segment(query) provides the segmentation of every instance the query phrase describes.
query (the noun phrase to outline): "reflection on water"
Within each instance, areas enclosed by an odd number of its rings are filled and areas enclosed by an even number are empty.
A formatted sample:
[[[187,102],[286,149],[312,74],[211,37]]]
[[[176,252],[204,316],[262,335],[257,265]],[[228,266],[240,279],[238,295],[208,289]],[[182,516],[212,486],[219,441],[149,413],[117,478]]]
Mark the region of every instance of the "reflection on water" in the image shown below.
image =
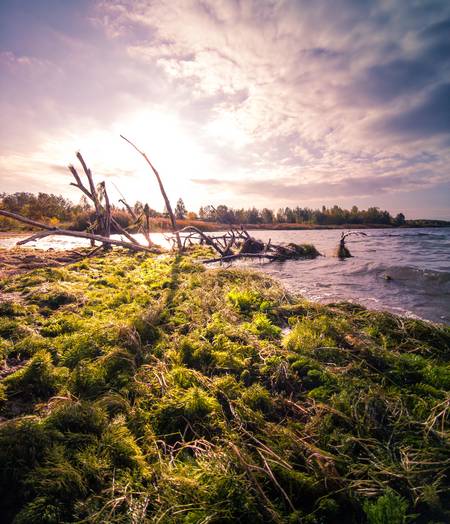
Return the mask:
[[[361,303],[370,308],[387,309],[396,313],[424,318],[435,321],[450,323],[450,228],[422,229],[366,230],[367,237],[351,236],[348,243],[353,258],[341,261],[332,256],[341,234],[338,230],[280,231],[254,231],[252,235],[266,241],[272,239],[273,243],[291,242],[300,243],[313,243],[324,256],[313,260],[264,263],[252,261],[239,262],[240,265],[261,269],[281,281],[289,291],[298,292],[310,299],[325,302],[348,300]],[[65,237],[50,237],[31,245],[42,248],[67,249],[90,245],[88,240]],[[152,234],[153,241],[164,246],[169,245],[163,234]],[[6,247],[13,246],[17,239],[0,239],[0,245]]]

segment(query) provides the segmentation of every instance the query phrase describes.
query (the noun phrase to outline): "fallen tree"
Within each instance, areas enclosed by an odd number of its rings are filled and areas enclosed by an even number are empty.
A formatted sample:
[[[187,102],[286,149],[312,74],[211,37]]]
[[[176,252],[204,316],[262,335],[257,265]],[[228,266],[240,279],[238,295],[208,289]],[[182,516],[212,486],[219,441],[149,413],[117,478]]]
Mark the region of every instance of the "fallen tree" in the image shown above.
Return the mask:
[[[122,194],[120,200],[133,220],[132,226],[137,226],[147,240],[148,248],[142,245],[114,218],[105,182],[103,181],[96,185],[92,173],[80,152],[76,152],[76,156],[82,167],[87,183],[84,183],[76,168],[71,163],[68,167],[75,181],[69,184],[79,189],[92,204],[95,211],[95,217],[84,232],[63,229],[36,221],[12,212],[0,210],[0,214],[42,230],[18,242],[17,245],[23,245],[46,237],[55,235],[89,239],[94,250],[86,256],[90,256],[101,249],[109,250],[113,245],[127,248],[133,251],[144,251],[151,252],[153,244],[150,235],[150,221],[148,204],[144,207],[139,216],[126,201]],[[178,230],[175,216],[160,176],[147,155],[128,139],[119,135],[142,156],[151,169],[157,180],[171,223],[173,236],[167,239],[180,254],[187,246],[196,243],[209,246],[220,256],[205,261],[205,263],[220,262],[228,262],[242,258],[259,258],[271,261],[292,259],[315,258],[321,254],[311,245],[285,244],[273,244],[270,240],[266,243],[251,236],[243,227],[237,228],[230,227],[228,231],[222,234],[206,234],[196,227],[191,226]],[[112,232],[122,235],[128,240],[110,238]],[[99,242],[100,246],[95,247],[95,242]]]
[[[46,224],[33,220],[27,218],[17,214],[2,210],[0,210],[0,215],[25,223],[34,227],[38,227],[45,230],[36,233],[28,237],[17,242],[17,245],[22,245],[49,236],[65,236],[81,238],[85,238],[94,241],[100,242],[105,245],[109,244],[127,248],[134,251],[141,251],[154,252],[154,250],[139,244],[115,239],[92,233],[69,230],[62,229],[50,226]]]
[[[110,249],[112,245],[128,248],[133,251],[143,251],[154,252],[151,248],[153,244],[150,237],[149,218],[149,209],[147,204],[141,214],[138,217],[122,197],[121,201],[134,221],[133,226],[138,225],[139,229],[144,235],[147,241],[148,247],[143,246],[114,218],[105,182],[101,182],[96,186],[92,174],[80,152],[75,153],[82,167],[87,180],[87,184],[83,183],[82,179],[76,168],[71,164],[67,167],[76,181],[69,184],[78,188],[93,205],[95,212],[95,218],[88,226],[86,231],[76,231],[63,229],[30,219],[21,215],[4,210],[0,210],[0,215],[4,216],[43,230],[34,234],[27,238],[19,241],[16,245],[21,245],[53,235],[65,236],[89,239],[94,250],[90,254],[96,252],[100,249]],[[122,137],[142,155],[151,167],[156,176],[165,203],[172,221],[172,228],[178,243],[178,250],[182,250],[180,239],[172,209],[160,177],[158,173],[146,155],[127,139]],[[112,239],[111,234],[112,230],[124,236],[128,241]],[[95,247],[95,242],[101,242],[100,246]]]

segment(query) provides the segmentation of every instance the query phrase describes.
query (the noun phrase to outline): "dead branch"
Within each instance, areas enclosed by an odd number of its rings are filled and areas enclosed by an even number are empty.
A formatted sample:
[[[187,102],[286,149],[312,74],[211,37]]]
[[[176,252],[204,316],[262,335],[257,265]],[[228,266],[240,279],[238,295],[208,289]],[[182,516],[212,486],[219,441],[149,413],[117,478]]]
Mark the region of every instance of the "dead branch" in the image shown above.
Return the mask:
[[[135,223],[137,223],[139,219],[138,218],[134,211],[131,207],[125,200],[124,198],[120,199],[119,198],[119,202],[123,204],[126,208],[128,212],[131,216]]]
[[[20,240],[16,245],[23,245],[29,242],[53,235],[66,236],[89,239],[95,241],[127,248],[136,251],[143,251],[152,252],[149,248],[136,244],[104,237],[100,235],[77,231],[60,229],[37,221],[32,220],[17,214],[2,210],[0,210],[0,215],[13,219],[18,221],[45,230],[36,233],[25,239]]]
[[[296,259],[315,258],[321,254],[312,246],[304,246],[291,243],[286,245],[278,245],[272,244],[270,239],[267,244],[250,236],[246,230],[237,230],[231,229],[227,232],[221,235],[209,235],[203,232],[194,226],[188,226],[178,232],[183,235],[183,246],[185,247],[187,242],[192,243],[193,241],[211,246],[220,256],[212,259],[204,260],[205,264],[220,262],[231,262],[238,259],[243,258],[265,259],[270,261]]]
[[[204,264],[216,263],[221,262],[229,262],[240,259],[244,258],[261,259],[266,259],[271,261],[280,260],[276,256],[265,254],[267,253],[240,253],[236,254],[204,260],[203,261]]]
[[[140,245],[138,241],[130,234],[112,217],[111,218],[111,222],[114,226],[114,227],[119,233],[124,235],[129,241],[133,243],[133,244]]]
[[[56,227],[47,225],[48,224],[43,224],[37,221],[18,215],[14,213],[3,210],[0,210],[0,215],[16,220],[31,226],[36,227],[43,229],[49,230],[53,230],[57,229]]]
[[[351,254],[345,243],[346,238],[352,235],[358,236],[367,236],[367,234],[363,232],[359,231],[353,231],[349,232],[345,232],[347,233],[342,232],[340,240],[336,250],[336,256],[341,259],[349,258],[353,256]]]
[[[152,170],[158,182],[159,187],[165,203],[167,211],[171,220],[172,230],[175,235],[177,243],[178,249],[181,253],[182,247],[181,240],[177,228],[176,219],[171,206],[161,179],[159,174],[145,153],[137,148],[137,146],[128,139],[122,135],[120,135],[122,139],[129,143],[146,161]]]
[[[205,244],[210,246],[214,249],[223,257],[225,254],[224,250],[219,246],[214,237],[207,235],[195,226],[188,226],[178,231],[180,233],[187,232],[191,232],[196,233]]]
[[[18,241],[16,245],[23,245],[29,242],[41,239],[45,237],[54,235],[61,236],[67,236],[79,238],[84,238],[108,244],[115,245],[135,251],[141,251],[152,252],[152,250],[146,247],[141,245],[123,241],[112,239],[95,234],[85,232],[59,229],[51,230],[41,231],[25,239]]]
[[[153,244],[150,237],[150,212],[148,204],[145,204],[144,208],[142,213],[138,217],[129,204],[123,198],[118,201],[123,204],[133,220],[134,224],[138,226],[138,230],[141,231],[145,238],[149,247],[151,247]],[[144,223],[143,215],[146,218]]]
[[[111,231],[111,223],[112,219],[111,214],[111,208],[108,194],[106,189],[106,185],[104,181],[99,184],[105,201],[105,236],[109,238]]]
[[[99,229],[101,234],[106,237],[110,237],[110,225],[111,221],[110,214],[111,212],[109,204],[109,198],[107,197],[106,190],[103,182],[103,189],[100,183],[100,190],[103,191],[105,198],[107,201],[107,211],[104,210],[100,202],[100,198],[94,183],[91,171],[88,168],[80,152],[77,152],[76,155],[82,166],[88,180],[89,189],[84,185],[76,169],[73,165],[67,166],[75,179],[76,183],[70,183],[74,186],[81,190],[85,194],[87,198],[93,202],[96,216],[96,221],[93,230]]]

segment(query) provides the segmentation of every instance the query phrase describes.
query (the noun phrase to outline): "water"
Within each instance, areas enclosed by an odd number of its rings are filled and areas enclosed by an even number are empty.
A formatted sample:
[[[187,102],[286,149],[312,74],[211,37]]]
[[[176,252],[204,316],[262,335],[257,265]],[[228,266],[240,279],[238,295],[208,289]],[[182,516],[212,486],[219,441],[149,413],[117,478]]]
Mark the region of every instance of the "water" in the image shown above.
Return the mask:
[[[289,291],[300,293],[309,299],[326,303],[345,300],[362,304],[372,309],[384,309],[398,314],[450,324],[450,228],[428,229],[383,229],[365,230],[366,236],[350,236],[347,245],[354,257],[342,261],[332,256],[342,232],[335,230],[283,231],[253,231],[252,235],[267,242],[270,238],[273,243],[312,243],[325,256],[312,260],[273,262],[244,261],[238,264],[259,269],[280,280]],[[89,241],[67,237],[45,238],[31,245],[42,248],[67,249],[89,245]],[[153,241],[162,245],[168,245],[163,234],[152,234]],[[18,239],[0,239],[0,246],[7,247],[13,246]]]
[[[365,230],[366,236],[350,236],[347,245],[353,257],[342,261],[333,256],[342,232],[335,230],[288,231],[273,231],[255,232],[255,236],[267,241],[270,237],[273,243],[281,242],[312,243],[326,256],[300,262],[291,260],[257,266],[281,281],[288,290],[297,292],[310,299],[326,303],[345,300],[362,304],[371,309],[385,309],[398,314],[440,322],[450,323],[450,228],[430,229]]]

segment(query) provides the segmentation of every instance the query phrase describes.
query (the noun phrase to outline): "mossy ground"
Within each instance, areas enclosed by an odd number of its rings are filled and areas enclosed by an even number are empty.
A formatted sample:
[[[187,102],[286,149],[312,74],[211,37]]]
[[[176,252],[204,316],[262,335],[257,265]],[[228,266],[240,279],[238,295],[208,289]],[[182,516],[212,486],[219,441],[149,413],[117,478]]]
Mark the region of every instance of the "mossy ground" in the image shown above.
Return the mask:
[[[233,269],[206,269],[194,260],[206,254],[199,247],[186,257],[130,255],[120,251],[60,268],[39,269],[0,281],[4,301],[0,306],[0,349],[4,363],[14,363],[13,372],[1,381],[0,470],[0,512],[5,522],[28,523],[91,522],[118,523],[221,523],[248,522],[359,523],[448,522],[450,450],[448,418],[450,403],[450,329],[346,304],[322,306],[289,296],[277,283],[258,273]]]

